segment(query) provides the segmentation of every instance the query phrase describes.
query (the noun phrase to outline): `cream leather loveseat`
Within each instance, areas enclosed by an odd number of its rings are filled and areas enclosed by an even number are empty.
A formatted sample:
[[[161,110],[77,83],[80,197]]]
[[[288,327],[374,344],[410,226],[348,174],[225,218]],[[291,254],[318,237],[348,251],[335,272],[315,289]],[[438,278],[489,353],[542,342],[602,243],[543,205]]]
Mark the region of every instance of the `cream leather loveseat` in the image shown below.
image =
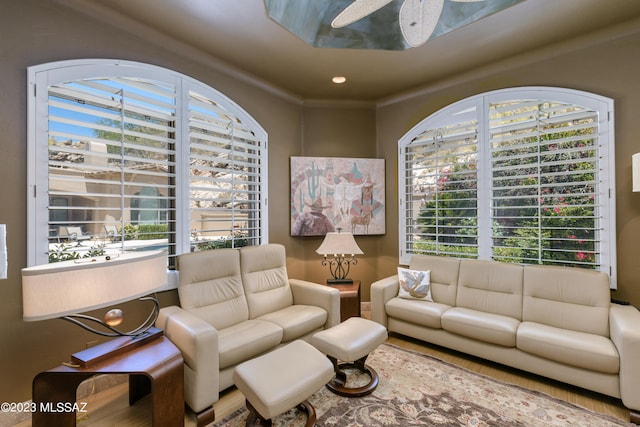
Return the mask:
[[[430,271],[430,291],[432,300],[399,298],[399,275],[376,281],[371,288],[372,319],[395,332],[621,399],[624,405],[630,409],[632,421],[638,423],[640,408],[640,312],[634,307],[610,303],[609,281],[607,274],[576,268],[509,264],[491,261],[465,260],[437,256],[413,255],[409,270]]]
[[[271,244],[237,249],[218,249],[181,255],[178,259],[180,306],[162,307],[156,326],[164,330],[166,336],[181,350],[185,362],[185,401],[198,417],[198,425],[207,424],[214,419],[213,404],[219,399],[219,392],[233,385],[232,375],[236,365],[297,339],[307,340],[317,331],[337,325],[340,321],[340,297],[337,289],[313,283],[287,278],[285,249],[282,245]]]

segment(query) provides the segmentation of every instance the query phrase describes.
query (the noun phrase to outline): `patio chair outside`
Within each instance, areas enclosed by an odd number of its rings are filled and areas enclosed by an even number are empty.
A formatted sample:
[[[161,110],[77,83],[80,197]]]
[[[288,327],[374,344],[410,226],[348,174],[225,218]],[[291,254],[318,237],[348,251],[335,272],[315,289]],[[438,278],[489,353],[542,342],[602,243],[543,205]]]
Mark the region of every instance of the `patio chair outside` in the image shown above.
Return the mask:
[[[120,240],[120,234],[118,230],[118,227],[114,225],[105,225],[104,227],[106,238],[112,242],[112,243]]]
[[[61,227],[61,231],[64,231],[64,234],[61,234],[61,237],[65,237],[70,241],[76,242],[79,245],[81,241],[90,240],[93,236],[89,233],[85,233],[82,231],[82,227],[76,226],[68,226],[66,227]]]

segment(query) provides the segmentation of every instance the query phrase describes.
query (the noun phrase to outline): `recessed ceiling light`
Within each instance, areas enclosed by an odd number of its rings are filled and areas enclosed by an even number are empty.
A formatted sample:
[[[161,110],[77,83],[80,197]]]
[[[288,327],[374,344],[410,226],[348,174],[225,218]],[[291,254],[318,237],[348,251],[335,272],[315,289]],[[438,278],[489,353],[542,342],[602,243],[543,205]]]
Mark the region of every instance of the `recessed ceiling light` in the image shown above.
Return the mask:
[[[346,77],[342,76],[336,76],[332,78],[332,82],[337,84],[341,84],[346,82]]]

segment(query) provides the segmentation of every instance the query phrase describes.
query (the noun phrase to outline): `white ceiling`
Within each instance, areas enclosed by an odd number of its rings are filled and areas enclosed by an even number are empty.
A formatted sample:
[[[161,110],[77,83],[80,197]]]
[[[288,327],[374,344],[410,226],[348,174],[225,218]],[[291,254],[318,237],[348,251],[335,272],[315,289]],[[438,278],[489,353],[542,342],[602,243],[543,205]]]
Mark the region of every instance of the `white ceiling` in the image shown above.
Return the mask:
[[[313,48],[267,17],[263,0],[59,0],[62,4],[98,16],[106,17],[106,21],[127,29],[139,37],[166,42],[157,36],[163,35],[216,58],[214,62],[242,77],[254,78],[283,92],[304,100],[343,100],[378,101],[423,87],[456,74],[611,26],[640,18],[640,0],[528,0],[462,28],[430,41],[421,47],[400,51]],[[345,75],[349,81],[339,86],[330,82],[333,75]]]

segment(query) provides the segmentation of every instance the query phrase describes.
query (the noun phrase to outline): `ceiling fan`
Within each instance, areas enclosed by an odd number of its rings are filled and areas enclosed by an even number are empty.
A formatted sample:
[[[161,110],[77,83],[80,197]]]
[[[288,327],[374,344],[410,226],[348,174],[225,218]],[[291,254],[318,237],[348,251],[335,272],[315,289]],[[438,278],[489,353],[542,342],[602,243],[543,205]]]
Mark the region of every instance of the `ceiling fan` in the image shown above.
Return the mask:
[[[422,45],[427,41],[433,32],[438,21],[444,5],[444,0],[403,0],[399,14],[399,22],[403,37],[409,46],[416,47]],[[355,0],[338,15],[334,19],[330,25],[334,28],[341,28],[353,23],[378,10],[395,0]],[[457,2],[476,2],[485,0],[450,0]]]

